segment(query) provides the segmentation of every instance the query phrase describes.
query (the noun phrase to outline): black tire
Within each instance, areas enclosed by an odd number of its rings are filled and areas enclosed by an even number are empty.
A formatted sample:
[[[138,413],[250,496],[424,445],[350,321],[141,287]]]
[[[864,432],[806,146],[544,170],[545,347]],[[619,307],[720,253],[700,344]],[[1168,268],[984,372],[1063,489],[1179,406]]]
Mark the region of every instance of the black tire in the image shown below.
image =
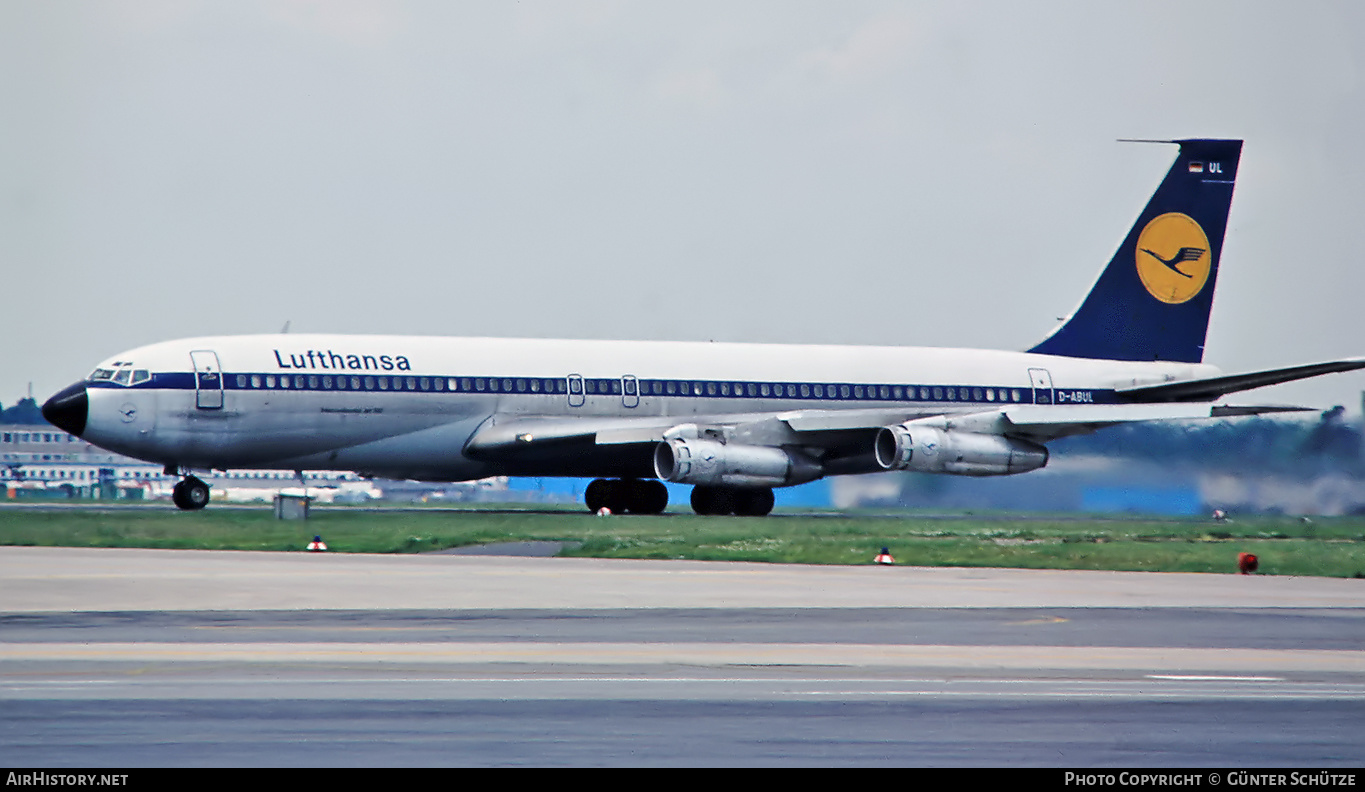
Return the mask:
[[[721,516],[733,513],[734,509],[734,491],[725,487],[695,486],[691,495],[691,504],[694,511],[697,515]]]
[[[181,499],[184,503],[177,502],[177,506],[186,510],[199,510],[208,505],[210,498],[210,490],[207,484],[192,475],[184,480],[178,485],[181,489]]]
[[[600,509],[607,504],[610,487],[610,483],[606,480],[600,479],[596,479],[589,484],[585,490],[584,496],[586,506],[590,512],[595,513]]]
[[[172,492],[172,499],[175,506],[182,510],[188,510],[192,509],[185,497],[184,486],[184,481],[176,483],[173,487]]]
[[[630,500],[629,509],[631,513],[654,515],[660,514],[666,509],[668,501],[668,491],[661,481],[654,480],[623,482],[630,486]]]
[[[633,481],[617,480],[606,480],[606,492],[605,506],[614,514],[625,514],[630,508],[632,501]]]
[[[775,497],[772,489],[757,489],[753,490],[737,490],[734,497],[735,505],[734,513],[743,516],[766,516],[771,512],[775,504]]]

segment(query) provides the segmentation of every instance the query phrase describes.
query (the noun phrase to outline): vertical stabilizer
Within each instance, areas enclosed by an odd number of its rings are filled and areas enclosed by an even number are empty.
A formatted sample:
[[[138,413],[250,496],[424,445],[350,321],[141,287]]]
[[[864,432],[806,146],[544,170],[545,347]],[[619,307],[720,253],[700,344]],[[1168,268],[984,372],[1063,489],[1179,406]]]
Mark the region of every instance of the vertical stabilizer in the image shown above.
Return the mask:
[[[1065,323],[1029,352],[1081,358],[1144,361],[1201,362],[1242,143],[1238,140],[1186,139],[1166,142],[1180,145],[1179,156],[1086,298]]]

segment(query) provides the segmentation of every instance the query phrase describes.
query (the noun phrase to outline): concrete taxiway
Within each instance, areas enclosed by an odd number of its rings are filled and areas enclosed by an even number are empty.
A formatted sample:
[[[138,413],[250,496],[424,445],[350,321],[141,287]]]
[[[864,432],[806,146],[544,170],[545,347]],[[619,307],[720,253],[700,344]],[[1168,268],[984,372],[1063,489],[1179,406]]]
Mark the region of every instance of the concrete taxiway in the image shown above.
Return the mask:
[[[1365,754],[1365,581],[1317,578],[889,567],[842,567],[443,555],[389,556],[0,547],[0,762],[13,766],[571,764],[722,765],[1360,766]]]

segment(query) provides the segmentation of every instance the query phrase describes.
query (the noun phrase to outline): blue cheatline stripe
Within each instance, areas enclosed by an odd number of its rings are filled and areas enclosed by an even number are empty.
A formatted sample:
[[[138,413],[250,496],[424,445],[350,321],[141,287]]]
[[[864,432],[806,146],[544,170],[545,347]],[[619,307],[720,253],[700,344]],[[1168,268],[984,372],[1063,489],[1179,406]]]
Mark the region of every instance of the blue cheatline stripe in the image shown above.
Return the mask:
[[[1035,390],[1027,387],[960,385],[836,383],[638,379],[636,395],[643,399],[670,399],[780,400],[830,402],[1021,404],[1034,404]],[[225,391],[421,392],[431,394],[550,396],[558,399],[568,396],[569,378],[441,375],[423,375],[229,373],[221,376]],[[129,389],[195,390],[197,386],[194,372],[156,372],[150,381],[130,387],[107,381],[86,383],[88,388]],[[623,385],[621,379],[585,378],[574,381],[574,396],[621,398]],[[1118,403],[1113,389],[1054,389],[1058,403]]]

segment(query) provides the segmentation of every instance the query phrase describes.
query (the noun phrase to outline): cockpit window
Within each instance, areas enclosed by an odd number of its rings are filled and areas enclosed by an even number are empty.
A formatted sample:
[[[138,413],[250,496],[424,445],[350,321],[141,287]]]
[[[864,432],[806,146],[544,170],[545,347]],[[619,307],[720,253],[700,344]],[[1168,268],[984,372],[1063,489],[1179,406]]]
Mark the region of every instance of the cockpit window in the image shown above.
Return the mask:
[[[126,386],[137,385],[151,380],[152,376],[149,370],[143,369],[133,369],[133,363],[128,361],[116,361],[111,364],[111,368],[98,368],[87,378],[92,382],[111,382]]]

